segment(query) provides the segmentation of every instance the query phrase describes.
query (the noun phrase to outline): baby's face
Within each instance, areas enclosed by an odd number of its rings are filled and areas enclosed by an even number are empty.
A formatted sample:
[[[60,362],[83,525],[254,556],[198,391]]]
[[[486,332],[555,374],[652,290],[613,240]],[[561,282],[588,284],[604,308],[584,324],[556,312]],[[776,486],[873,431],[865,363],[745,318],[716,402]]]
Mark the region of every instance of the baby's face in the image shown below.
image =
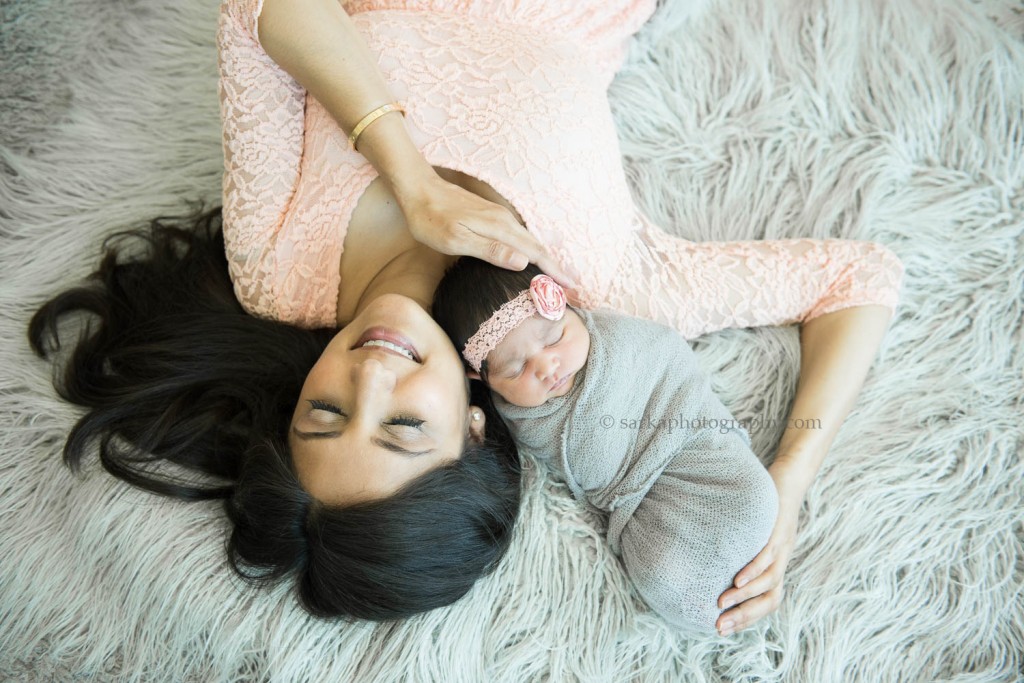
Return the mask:
[[[515,406],[531,407],[541,405],[549,399],[569,393],[577,372],[584,367],[589,352],[590,340],[589,334],[579,315],[567,308],[562,319],[557,321],[546,320],[536,313],[507,335],[487,356],[488,380],[489,387]]]

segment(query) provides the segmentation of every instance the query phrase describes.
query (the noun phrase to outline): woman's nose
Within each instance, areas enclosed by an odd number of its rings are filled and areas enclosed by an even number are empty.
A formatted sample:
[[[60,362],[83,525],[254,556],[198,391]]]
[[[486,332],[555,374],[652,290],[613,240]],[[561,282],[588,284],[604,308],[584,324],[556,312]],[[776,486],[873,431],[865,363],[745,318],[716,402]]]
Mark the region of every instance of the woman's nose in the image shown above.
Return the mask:
[[[377,359],[367,359],[353,365],[349,371],[354,395],[354,403],[350,417],[353,426],[364,429],[368,429],[381,420],[384,413],[388,411],[393,399],[393,394],[396,384],[396,375]]]

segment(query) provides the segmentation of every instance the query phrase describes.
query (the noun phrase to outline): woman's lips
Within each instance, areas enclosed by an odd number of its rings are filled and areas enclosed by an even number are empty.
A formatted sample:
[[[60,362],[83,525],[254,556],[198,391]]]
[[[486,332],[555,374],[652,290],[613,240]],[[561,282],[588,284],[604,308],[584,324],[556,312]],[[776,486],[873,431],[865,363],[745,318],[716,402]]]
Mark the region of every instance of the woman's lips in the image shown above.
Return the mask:
[[[408,350],[413,356],[416,363],[422,363],[421,357],[415,347],[408,338],[397,331],[382,327],[372,327],[365,331],[352,348],[355,349],[362,347],[362,345],[372,340],[379,340],[389,342]]]

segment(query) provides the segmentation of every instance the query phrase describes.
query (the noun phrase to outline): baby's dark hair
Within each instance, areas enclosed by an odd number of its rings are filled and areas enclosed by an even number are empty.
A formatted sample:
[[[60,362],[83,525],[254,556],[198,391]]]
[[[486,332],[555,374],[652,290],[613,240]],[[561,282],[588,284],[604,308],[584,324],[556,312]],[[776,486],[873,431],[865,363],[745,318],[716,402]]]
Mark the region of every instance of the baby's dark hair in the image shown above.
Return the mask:
[[[535,264],[529,264],[523,271],[512,271],[473,257],[463,256],[446,271],[435,292],[432,309],[434,319],[449,337],[461,355],[466,342],[493,313],[524,290],[529,289],[532,278],[543,272]],[[487,369],[486,359],[481,367],[481,376],[486,381]],[[463,357],[464,366],[470,367]]]

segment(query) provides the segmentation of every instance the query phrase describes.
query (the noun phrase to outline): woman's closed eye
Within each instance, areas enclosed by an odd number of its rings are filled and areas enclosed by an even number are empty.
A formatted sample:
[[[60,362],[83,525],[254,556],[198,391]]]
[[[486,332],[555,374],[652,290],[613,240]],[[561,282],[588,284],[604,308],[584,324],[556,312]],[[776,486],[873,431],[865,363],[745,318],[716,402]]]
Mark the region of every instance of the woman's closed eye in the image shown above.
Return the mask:
[[[419,429],[425,422],[425,420],[406,415],[397,415],[384,424],[396,426],[405,426]],[[334,405],[326,402],[314,399],[308,401],[314,409],[322,410],[344,416],[345,414],[341,409]]]
[[[423,425],[425,421],[414,417],[399,415],[392,419],[388,424],[395,425],[403,425],[418,428]]]

